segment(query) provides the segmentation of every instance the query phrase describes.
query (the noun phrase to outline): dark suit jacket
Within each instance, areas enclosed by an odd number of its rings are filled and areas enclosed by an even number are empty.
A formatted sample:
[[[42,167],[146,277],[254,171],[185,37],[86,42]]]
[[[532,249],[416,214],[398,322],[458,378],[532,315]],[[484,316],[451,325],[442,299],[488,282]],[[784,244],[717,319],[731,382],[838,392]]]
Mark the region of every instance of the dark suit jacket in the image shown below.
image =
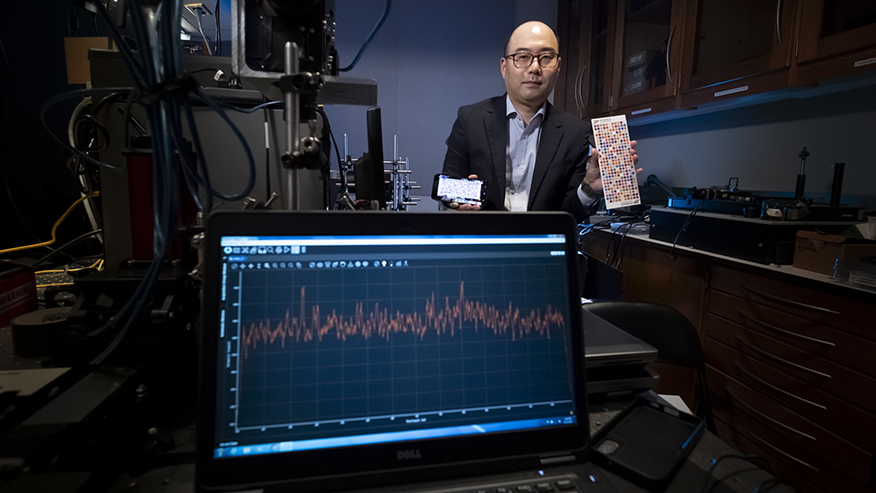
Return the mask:
[[[589,214],[578,198],[576,189],[583,180],[586,170],[591,132],[590,125],[574,116],[559,110],[547,103],[530,191],[528,209],[536,211],[568,211],[582,222]],[[450,135],[446,141],[448,147],[442,172],[453,177],[465,178],[474,173],[487,182],[487,201],[483,209],[494,210],[504,210],[505,191],[506,157],[509,142],[508,119],[506,115],[506,97],[501,96],[460,108]]]

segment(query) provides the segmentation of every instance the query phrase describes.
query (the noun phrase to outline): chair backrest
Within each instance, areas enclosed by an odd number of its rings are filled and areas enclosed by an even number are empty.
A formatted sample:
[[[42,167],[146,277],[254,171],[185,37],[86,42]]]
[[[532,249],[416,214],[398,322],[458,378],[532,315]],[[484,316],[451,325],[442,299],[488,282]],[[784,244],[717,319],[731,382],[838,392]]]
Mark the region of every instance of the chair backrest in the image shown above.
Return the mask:
[[[671,307],[655,303],[618,301],[603,301],[583,305],[583,308],[658,349],[658,361],[699,370],[704,370],[704,360],[699,338],[696,330],[685,316]]]

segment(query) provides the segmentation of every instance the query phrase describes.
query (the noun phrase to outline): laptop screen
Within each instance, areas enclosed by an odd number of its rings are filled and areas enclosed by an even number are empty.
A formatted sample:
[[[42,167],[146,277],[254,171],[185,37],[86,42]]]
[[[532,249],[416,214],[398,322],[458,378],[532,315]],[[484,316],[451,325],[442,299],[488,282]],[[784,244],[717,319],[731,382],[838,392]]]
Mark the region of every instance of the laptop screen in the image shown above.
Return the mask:
[[[574,326],[578,323],[576,297],[570,295],[570,233],[564,230],[486,227],[487,215],[472,225],[441,226],[450,214],[410,214],[404,221],[409,228],[392,227],[398,215],[366,214],[351,218],[347,214],[285,213],[298,219],[283,227],[260,230],[243,223],[236,227],[208,229],[208,264],[216,290],[204,294],[215,299],[204,307],[215,315],[213,326],[205,326],[213,358],[209,458],[214,464],[230,464],[247,459],[327,457],[332,453],[361,454],[366,450],[392,449],[392,467],[424,459],[424,443],[448,444],[493,436],[546,432],[545,437],[578,426],[580,417]],[[440,453],[423,464],[454,462]],[[367,227],[357,223],[343,224],[346,220],[375,222]],[[231,214],[251,222],[257,215]],[[270,223],[279,214],[261,214]],[[199,442],[199,455],[204,454],[205,441]]]

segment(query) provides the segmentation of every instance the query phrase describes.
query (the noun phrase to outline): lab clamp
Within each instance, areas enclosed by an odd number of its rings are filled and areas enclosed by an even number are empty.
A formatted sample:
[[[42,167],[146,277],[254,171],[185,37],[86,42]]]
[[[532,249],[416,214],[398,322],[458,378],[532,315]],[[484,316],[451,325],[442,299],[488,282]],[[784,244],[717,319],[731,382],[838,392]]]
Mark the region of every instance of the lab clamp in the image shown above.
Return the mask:
[[[392,198],[386,202],[386,210],[397,211],[407,211],[409,206],[417,205],[420,197],[411,197],[411,190],[417,190],[422,188],[409,178],[411,172],[409,158],[400,159],[398,148],[398,136],[395,134],[393,145],[393,159],[389,161],[383,160],[384,169],[382,173],[390,175],[391,192]],[[340,187],[337,203],[337,208],[343,210],[357,210],[356,203],[350,196],[350,188],[356,186],[355,179],[351,183],[349,176],[356,162],[352,158],[349,151],[347,134],[344,134],[344,151],[345,159],[341,163],[340,170],[332,170],[330,178],[335,185]]]

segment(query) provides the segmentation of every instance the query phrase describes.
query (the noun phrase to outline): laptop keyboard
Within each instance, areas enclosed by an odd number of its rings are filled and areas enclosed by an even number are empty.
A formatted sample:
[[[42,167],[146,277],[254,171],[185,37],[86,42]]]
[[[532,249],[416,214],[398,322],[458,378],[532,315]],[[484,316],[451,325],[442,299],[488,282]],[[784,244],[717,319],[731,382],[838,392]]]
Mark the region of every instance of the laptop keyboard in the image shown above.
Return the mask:
[[[585,490],[575,475],[562,475],[553,477],[546,476],[531,480],[514,481],[510,481],[506,483],[493,483],[484,485],[433,490],[428,490],[429,493],[565,493],[584,492]]]
[[[527,483],[507,485],[508,486],[500,486],[493,488],[486,488],[471,490],[463,490],[467,493],[532,493],[555,492],[572,492],[581,491],[571,479],[558,479],[554,481],[542,481]]]

